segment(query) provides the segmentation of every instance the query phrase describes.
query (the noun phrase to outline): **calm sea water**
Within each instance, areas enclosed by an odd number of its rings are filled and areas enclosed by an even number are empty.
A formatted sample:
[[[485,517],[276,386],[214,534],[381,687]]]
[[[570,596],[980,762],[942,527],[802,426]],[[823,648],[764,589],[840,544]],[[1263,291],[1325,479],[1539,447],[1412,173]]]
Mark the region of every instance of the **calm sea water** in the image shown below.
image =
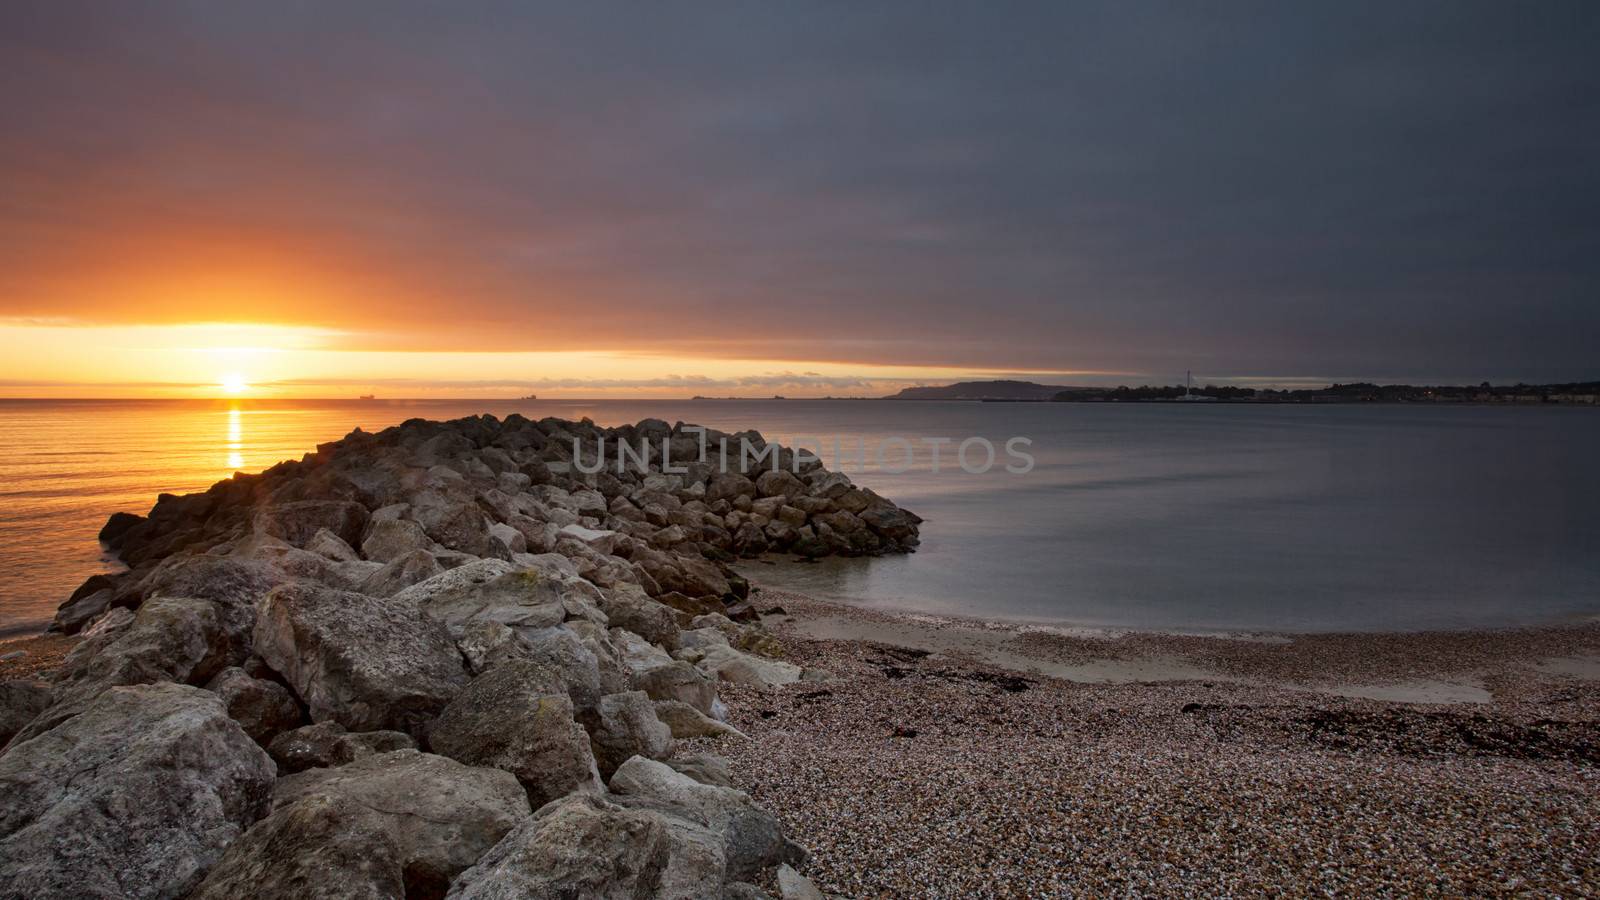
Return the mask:
[[[158,491],[197,491],[237,470],[256,471],[359,427],[374,430],[417,416],[444,418],[480,413],[590,417],[607,426],[651,416],[734,430],[755,427],[770,438],[821,437],[826,460],[836,437],[846,452],[865,444],[869,467],[851,476],[925,516],[922,550],[910,557],[745,567],[757,580],[849,602],[938,613],[1134,628],[1312,630],[1457,628],[1581,620],[1600,615],[1600,418],[1594,410],[1551,408],[1013,404],[788,401],[268,402],[0,402],[0,633],[38,629],[85,575],[109,567],[94,537],[109,512],[147,510]],[[1028,437],[1037,466],[1026,475],[961,472],[944,448],[942,471],[934,472],[927,437],[960,439]],[[917,451],[911,471],[895,474],[872,467],[873,450],[891,437],[907,437]]]

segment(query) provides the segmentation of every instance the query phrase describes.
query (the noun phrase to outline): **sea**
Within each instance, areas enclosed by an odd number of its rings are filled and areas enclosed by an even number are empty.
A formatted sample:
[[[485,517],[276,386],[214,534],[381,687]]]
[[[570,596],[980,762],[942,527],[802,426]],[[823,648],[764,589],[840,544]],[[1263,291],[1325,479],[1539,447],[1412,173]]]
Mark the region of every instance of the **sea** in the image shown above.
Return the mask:
[[[1600,616],[1600,410],[1555,407],[1027,403],[774,399],[770,400],[78,401],[0,399],[0,636],[38,631],[86,575],[117,569],[95,537],[112,511],[146,512],[159,492],[195,492],[238,471],[257,471],[359,428],[374,431],[417,416],[438,419],[481,414],[589,418],[604,426],[658,417],[732,431],[758,429],[767,439],[813,448],[829,464],[925,518],[919,552],[903,556],[801,563],[781,558],[742,564],[756,583],[875,608],[1065,626],[1186,632],[1432,630],[1584,622]]]

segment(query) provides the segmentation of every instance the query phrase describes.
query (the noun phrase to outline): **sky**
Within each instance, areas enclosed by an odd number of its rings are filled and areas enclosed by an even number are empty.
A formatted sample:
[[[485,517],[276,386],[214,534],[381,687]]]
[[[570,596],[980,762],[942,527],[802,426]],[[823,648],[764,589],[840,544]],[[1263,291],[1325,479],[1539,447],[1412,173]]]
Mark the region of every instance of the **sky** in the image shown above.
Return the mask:
[[[1063,384],[1175,383],[1188,371],[1215,383],[1566,381],[1600,376],[1600,6],[1566,2],[1092,3],[138,3],[9,0],[0,18],[0,396],[149,396],[244,392],[266,396],[499,396],[874,395],[914,384],[1000,376]]]

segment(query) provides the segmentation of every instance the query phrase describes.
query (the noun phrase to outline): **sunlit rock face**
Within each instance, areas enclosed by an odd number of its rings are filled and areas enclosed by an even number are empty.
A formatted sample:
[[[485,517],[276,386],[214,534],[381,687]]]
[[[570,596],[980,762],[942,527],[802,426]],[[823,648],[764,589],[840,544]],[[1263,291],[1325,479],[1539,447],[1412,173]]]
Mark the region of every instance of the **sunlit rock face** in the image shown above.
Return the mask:
[[[749,584],[726,565],[737,557],[782,551],[803,557],[907,552],[917,546],[917,516],[751,431],[731,436],[653,420],[606,430],[587,422],[483,417],[444,422],[413,420],[375,435],[357,431],[304,457],[185,496],[162,495],[147,516],[114,515],[103,534],[129,571],[92,577],[64,603],[53,628],[84,637],[57,673],[4,694],[8,744],[0,754],[6,784],[26,791],[27,815],[0,829],[19,865],[8,870],[31,896],[66,896],[79,885],[97,896],[296,896],[331,883],[355,896],[502,896],[506,890],[565,890],[578,883],[665,897],[722,896],[800,856],[772,816],[729,785],[724,763],[703,753],[676,759],[680,738],[739,734],[722,722],[721,683],[775,691],[804,677],[748,603]],[[131,779],[140,809],[116,799],[127,788],[76,777],[56,763],[87,754],[82,763]],[[78,814],[104,797],[127,822]],[[208,797],[203,815],[189,815],[185,795]],[[80,839],[96,853],[56,852]],[[133,736],[125,748],[108,737],[120,728]]]

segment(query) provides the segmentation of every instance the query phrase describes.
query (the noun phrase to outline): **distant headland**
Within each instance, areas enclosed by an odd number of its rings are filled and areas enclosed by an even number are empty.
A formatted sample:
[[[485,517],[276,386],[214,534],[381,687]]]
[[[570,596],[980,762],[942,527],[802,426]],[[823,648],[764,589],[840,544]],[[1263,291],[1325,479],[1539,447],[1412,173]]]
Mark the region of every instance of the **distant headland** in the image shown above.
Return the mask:
[[[928,386],[908,387],[885,399],[907,400],[1048,401],[1062,393],[1090,389],[1055,385],[1043,385],[1032,382],[1013,380],[963,382],[942,386]]]
[[[1424,385],[1358,383],[1332,384],[1324,388],[1281,390],[1207,384],[1203,386],[1078,387],[1043,385],[1026,381],[1000,380],[905,388],[885,400],[952,400],[1022,402],[1164,402],[1191,400],[1255,403],[1484,403],[1600,405],[1600,381],[1542,384]]]

